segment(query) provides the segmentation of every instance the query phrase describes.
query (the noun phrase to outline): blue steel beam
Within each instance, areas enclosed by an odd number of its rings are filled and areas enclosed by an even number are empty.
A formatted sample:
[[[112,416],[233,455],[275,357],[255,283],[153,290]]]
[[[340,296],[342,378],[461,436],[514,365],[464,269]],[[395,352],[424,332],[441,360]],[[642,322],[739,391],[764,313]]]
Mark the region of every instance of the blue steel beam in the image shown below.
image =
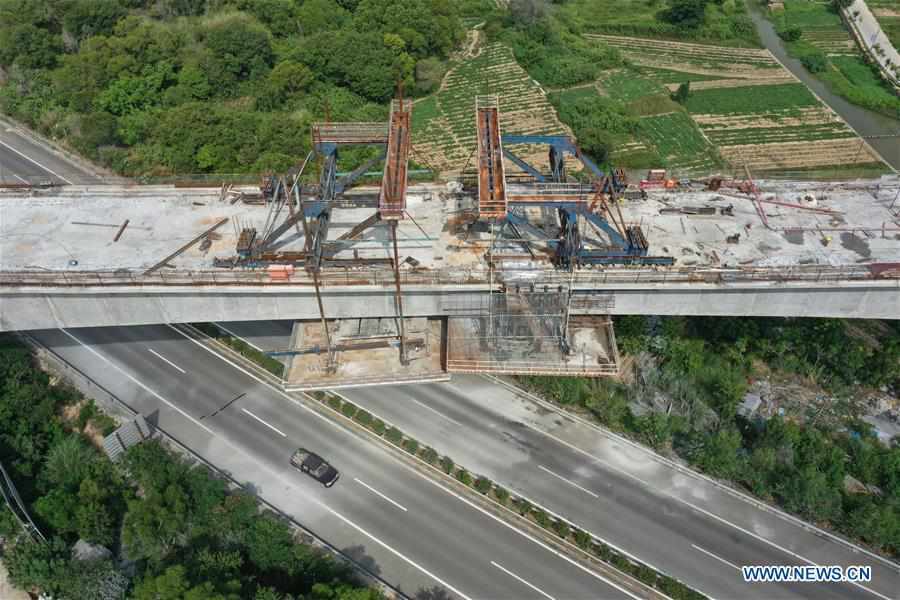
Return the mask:
[[[545,182],[546,180],[545,176],[538,170],[519,157],[507,148],[503,148],[503,154],[515,164],[521,168],[522,170],[531,175],[539,182]],[[504,136],[505,139],[508,136]]]

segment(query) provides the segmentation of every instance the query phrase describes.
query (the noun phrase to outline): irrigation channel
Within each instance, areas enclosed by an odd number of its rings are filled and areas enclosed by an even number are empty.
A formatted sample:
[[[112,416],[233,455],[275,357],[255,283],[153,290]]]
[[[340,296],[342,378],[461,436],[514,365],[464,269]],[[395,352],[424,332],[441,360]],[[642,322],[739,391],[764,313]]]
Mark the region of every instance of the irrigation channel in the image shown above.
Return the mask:
[[[764,9],[757,0],[747,0],[750,16],[756,26],[763,44],[784,66],[806,85],[863,137],[874,136],[884,136],[890,134],[900,134],[900,120],[855,105],[831,92],[824,83],[812,76],[803,66],[799,60],[789,56],[783,43],[776,33],[774,25],[765,16]],[[868,138],[869,144],[895,169],[900,170],[900,137]]]

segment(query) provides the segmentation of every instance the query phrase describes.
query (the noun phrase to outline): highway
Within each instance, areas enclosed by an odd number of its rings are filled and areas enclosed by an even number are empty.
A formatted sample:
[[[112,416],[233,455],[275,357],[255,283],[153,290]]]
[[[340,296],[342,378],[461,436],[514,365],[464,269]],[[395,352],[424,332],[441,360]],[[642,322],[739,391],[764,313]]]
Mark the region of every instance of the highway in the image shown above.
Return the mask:
[[[863,598],[889,600],[900,597],[900,567],[850,549],[725,492],[700,477],[690,477],[652,458],[652,454],[561,415],[480,377],[455,375],[450,383],[345,389],[342,395],[469,468],[519,492],[549,510],[573,520],[576,525],[714,598],[753,598],[766,593],[778,598]],[[823,565],[872,565],[873,582],[865,584],[796,584],[780,587],[744,583],[736,565],[799,565],[812,563]]]
[[[30,184],[37,185],[47,181],[56,184],[82,184],[97,183],[102,180],[93,174],[86,168],[76,164],[6,120],[0,119],[0,184]]]
[[[686,582],[714,598],[755,598],[761,587],[745,583],[733,565],[792,564],[852,565],[865,564],[873,566],[874,581],[859,586],[824,584],[818,586],[796,585],[780,591],[776,597],[893,599],[900,596],[900,567],[866,556],[724,492],[703,478],[687,477],[653,458],[650,452],[630,446],[571,419],[566,418],[482,377],[455,375],[450,383],[350,388],[339,393],[476,472],[489,477],[643,561]],[[228,330],[261,349],[282,348],[290,334],[290,327],[282,322],[243,322],[223,324]]]
[[[35,331],[35,338],[212,463],[248,485],[328,541],[368,564],[386,580],[408,592],[440,585],[458,597],[487,599],[552,598],[560,600],[630,598],[625,592],[518,531],[397,460],[383,448],[348,431],[220,359],[211,352],[168,326]],[[341,470],[341,480],[330,490],[292,469],[287,462],[292,452],[300,444],[319,453]]]

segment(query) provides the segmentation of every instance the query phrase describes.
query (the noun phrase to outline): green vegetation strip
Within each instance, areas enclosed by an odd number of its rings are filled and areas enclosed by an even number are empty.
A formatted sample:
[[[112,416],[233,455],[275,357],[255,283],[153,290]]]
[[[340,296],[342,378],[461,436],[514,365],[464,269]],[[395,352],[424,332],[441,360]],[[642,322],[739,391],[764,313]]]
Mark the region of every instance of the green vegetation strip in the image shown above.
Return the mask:
[[[228,493],[225,482],[212,476],[206,469],[190,465],[158,442],[150,440],[128,450],[121,461],[113,464],[85,435],[94,427],[104,427],[104,418],[78,392],[40,370],[28,350],[8,335],[0,336],[0,459],[48,542],[38,544],[25,535],[9,510],[0,509],[0,536],[4,540],[2,560],[9,573],[9,581],[20,589],[41,591],[59,600],[119,599],[152,600],[183,598],[218,600],[383,600],[381,592],[355,584],[356,573],[318,548],[297,541],[292,527],[269,513],[261,513],[257,499],[245,493]],[[79,561],[73,555],[73,546],[78,539],[108,547],[113,557]],[[77,406],[83,406],[75,419],[69,416]],[[122,560],[131,565],[126,569],[119,568]]]
[[[628,557],[562,518],[548,514],[545,510],[518,496],[484,476],[478,475],[455,463],[451,457],[441,455],[431,447],[427,446],[346,399],[331,392],[310,392],[311,396],[326,406],[361,425],[371,432],[433,467],[440,469],[446,474],[500,505],[515,511],[520,515],[551,533],[645,584],[662,592],[674,600],[701,600],[707,597],[675,579]]]
[[[224,344],[249,360],[257,364],[276,376],[283,379],[285,367],[281,362],[254,348],[243,340],[228,333],[217,326],[213,323],[199,323],[192,326],[215,340]]]

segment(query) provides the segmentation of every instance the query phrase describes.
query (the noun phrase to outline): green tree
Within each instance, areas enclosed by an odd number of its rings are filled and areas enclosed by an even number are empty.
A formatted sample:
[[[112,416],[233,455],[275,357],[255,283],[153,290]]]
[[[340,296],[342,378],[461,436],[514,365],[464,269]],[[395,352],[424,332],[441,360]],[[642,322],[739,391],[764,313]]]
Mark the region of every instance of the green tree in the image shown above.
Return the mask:
[[[255,79],[264,75],[275,61],[268,30],[247,14],[236,13],[214,21],[205,32],[205,44],[211,51],[206,63],[207,75],[212,86],[224,95],[234,95],[236,91],[235,84],[247,79]]]
[[[0,27],[0,65],[8,67],[14,63],[29,69],[51,68],[56,65],[57,58],[63,49],[60,37],[29,23],[19,25]]]
[[[116,0],[74,0],[65,10],[63,18],[63,25],[66,31],[80,40],[96,35],[111,33],[115,25],[126,13],[125,8]]]
[[[691,29],[695,29],[703,25],[705,19],[706,7],[710,0],[669,0],[669,8],[663,12],[663,18],[672,24]]]
[[[672,94],[672,99],[681,104],[685,104],[690,96],[690,83],[691,82],[687,81],[680,84],[676,92]]]

